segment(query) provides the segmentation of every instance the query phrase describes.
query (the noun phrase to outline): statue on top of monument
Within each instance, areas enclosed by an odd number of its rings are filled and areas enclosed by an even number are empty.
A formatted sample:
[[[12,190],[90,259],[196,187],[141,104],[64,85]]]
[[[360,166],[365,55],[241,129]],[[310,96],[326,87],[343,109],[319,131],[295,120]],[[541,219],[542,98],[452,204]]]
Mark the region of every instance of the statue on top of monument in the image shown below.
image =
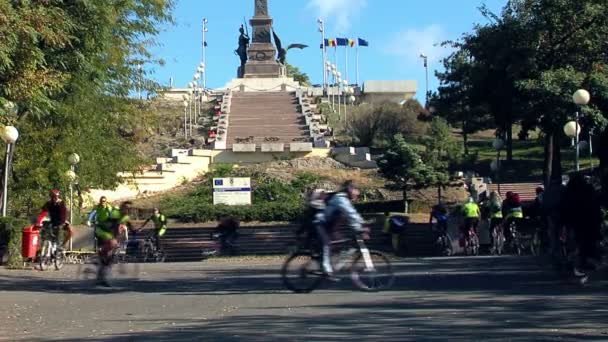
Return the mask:
[[[285,65],[287,51],[293,48],[296,48],[303,49],[309,46],[302,44],[290,44],[287,49],[283,49],[281,41],[273,28],[272,30],[273,32],[273,36],[276,48],[277,48],[277,60],[280,64]]]
[[[249,33],[245,31],[245,28],[243,24],[239,29],[240,35],[238,41],[238,47],[236,51],[235,49],[235,54],[239,56],[240,57],[241,65],[241,70],[244,70],[245,65],[248,59],[247,53],[247,49],[249,45],[250,39],[248,34]]]

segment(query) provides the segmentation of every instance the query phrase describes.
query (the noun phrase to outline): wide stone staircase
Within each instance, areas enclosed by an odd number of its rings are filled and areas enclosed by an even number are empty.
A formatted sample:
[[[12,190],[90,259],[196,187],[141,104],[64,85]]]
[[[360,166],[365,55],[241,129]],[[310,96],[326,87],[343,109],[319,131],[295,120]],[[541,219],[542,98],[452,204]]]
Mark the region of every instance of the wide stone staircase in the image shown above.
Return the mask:
[[[283,143],[287,149],[291,143],[312,142],[309,127],[306,122],[305,115],[300,112],[298,100],[294,92],[232,92],[227,143],[226,149],[231,149],[233,145],[243,143],[260,145],[271,143]]]

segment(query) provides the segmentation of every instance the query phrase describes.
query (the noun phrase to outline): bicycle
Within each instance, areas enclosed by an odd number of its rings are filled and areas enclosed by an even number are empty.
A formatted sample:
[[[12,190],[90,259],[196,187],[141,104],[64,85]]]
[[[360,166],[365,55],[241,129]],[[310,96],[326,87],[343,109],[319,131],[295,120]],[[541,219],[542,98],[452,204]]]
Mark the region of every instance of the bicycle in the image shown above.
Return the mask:
[[[143,245],[143,249],[142,256],[143,262],[155,262],[157,263],[166,261],[166,254],[162,247],[159,250],[157,247],[157,241],[158,237],[156,237],[154,231],[145,238]]]
[[[38,258],[39,265],[41,270],[44,271],[48,270],[53,263],[56,270],[60,270],[63,266],[65,262],[65,255],[63,249],[58,247],[58,233],[59,227],[53,227],[47,224],[41,229],[42,240]]]
[[[504,249],[505,239],[504,233],[504,229],[502,224],[497,224],[492,230],[492,245],[491,254],[496,255],[502,255]]]
[[[480,246],[479,239],[476,233],[474,228],[471,227],[468,232],[467,236],[465,238],[465,243],[464,247],[465,255],[471,255],[475,256],[478,255]]]
[[[351,241],[352,245],[347,251],[341,248],[342,252],[331,262],[336,273],[346,269],[350,274],[351,280],[358,289],[365,291],[379,291],[391,288],[395,279],[390,260],[380,251],[370,250],[366,247],[362,237],[357,236],[351,239],[342,239],[331,242],[332,247],[341,247]],[[309,293],[320,286],[322,282],[328,279],[328,275],[322,271],[322,255],[318,252],[321,248],[315,248],[311,250],[300,250],[290,255],[283,264],[281,271],[283,284],[290,290],[296,293]],[[295,278],[291,276],[292,267],[295,272]]]
[[[519,256],[523,255],[525,249],[524,244],[519,233],[518,224],[514,219],[509,222],[508,228],[511,235],[511,238],[508,245],[512,253],[514,253]]]
[[[432,230],[436,233],[435,245],[436,253],[442,256],[452,256],[453,252],[452,240],[447,231],[447,222],[443,223],[438,222],[432,226]]]

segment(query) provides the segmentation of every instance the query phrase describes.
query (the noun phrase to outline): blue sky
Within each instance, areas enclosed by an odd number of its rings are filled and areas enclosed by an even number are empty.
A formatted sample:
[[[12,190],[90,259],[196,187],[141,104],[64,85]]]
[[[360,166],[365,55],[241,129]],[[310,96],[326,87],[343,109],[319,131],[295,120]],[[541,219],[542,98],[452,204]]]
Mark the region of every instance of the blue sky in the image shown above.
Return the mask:
[[[274,20],[274,27],[285,46],[291,43],[303,43],[310,46],[304,50],[289,50],[288,61],[308,74],[314,83],[321,83],[322,77],[320,43],[321,39],[316,20],[320,17],[325,19],[327,37],[361,37],[369,41],[371,47],[359,49],[360,68],[360,82],[366,80],[393,80],[402,79],[418,81],[419,92],[417,97],[421,99],[424,95],[425,76],[422,62],[418,56],[423,52],[429,56],[430,89],[435,89],[438,83],[433,76],[433,70],[441,67],[438,60],[449,52],[434,45],[445,40],[458,38],[462,33],[470,31],[474,24],[485,20],[479,13],[478,6],[484,3],[493,11],[498,13],[507,0],[299,0],[269,0],[269,11]],[[254,0],[177,0],[174,14],[176,23],[165,28],[158,38],[159,45],[151,49],[156,56],[165,60],[166,65],[153,68],[153,78],[166,86],[173,77],[175,87],[183,87],[191,80],[196,67],[201,62],[201,18],[208,18],[207,46],[207,87],[220,88],[236,75],[239,59],[233,52],[237,48],[238,29],[245,17],[248,21],[253,14]],[[355,49],[349,49],[349,77],[354,84],[355,78]],[[344,66],[345,52],[342,46],[338,51],[339,65]]]

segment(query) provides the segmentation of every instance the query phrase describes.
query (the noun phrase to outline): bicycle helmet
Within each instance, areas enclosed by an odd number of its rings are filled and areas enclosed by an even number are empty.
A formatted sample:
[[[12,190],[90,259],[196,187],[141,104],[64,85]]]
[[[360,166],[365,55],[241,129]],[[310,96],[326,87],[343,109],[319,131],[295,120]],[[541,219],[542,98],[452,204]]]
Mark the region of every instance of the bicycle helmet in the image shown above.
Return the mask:
[[[54,189],[50,191],[49,194],[52,197],[59,197],[60,195],[60,191],[56,189]]]

